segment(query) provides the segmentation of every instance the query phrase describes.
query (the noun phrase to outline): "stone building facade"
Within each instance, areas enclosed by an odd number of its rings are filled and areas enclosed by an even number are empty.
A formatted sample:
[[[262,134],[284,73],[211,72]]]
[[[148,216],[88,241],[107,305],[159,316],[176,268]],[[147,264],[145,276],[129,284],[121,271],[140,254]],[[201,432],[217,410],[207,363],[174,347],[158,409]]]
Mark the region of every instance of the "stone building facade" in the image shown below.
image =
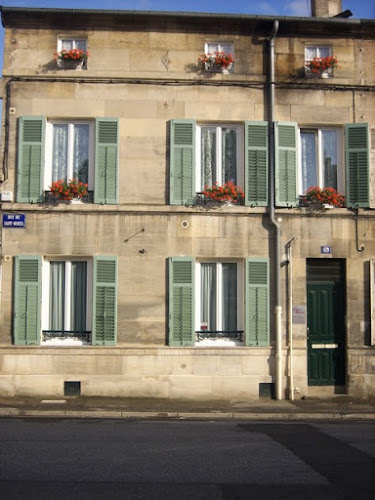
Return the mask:
[[[344,393],[363,398],[375,396],[374,274],[375,242],[375,154],[375,21],[335,17],[306,18],[136,12],[35,9],[2,7],[2,22],[5,29],[4,67],[2,81],[3,115],[2,132],[0,394],[58,397],[69,394],[142,397],[242,399],[270,396],[278,399]],[[52,182],[74,178],[89,186],[81,204],[55,198],[51,193]],[[304,195],[311,186],[332,187],[345,196],[345,207],[316,204]],[[229,194],[234,204],[211,198],[205,187],[229,183],[243,190],[244,198]],[[336,57],[338,62],[323,75],[308,67],[310,60]],[[53,55],[64,50],[88,51],[87,59],[68,62]],[[233,62],[201,61],[202,54],[231,53]]]

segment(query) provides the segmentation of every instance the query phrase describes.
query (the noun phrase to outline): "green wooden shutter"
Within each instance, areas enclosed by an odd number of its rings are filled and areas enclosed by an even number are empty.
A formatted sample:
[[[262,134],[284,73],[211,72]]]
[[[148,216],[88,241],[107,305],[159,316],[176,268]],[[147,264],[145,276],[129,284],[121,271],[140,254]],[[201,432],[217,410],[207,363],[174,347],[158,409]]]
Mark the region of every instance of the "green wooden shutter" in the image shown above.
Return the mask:
[[[297,201],[297,124],[290,122],[275,122],[275,202],[276,206],[295,206]]]
[[[45,141],[45,117],[19,117],[18,144],[18,156],[17,179],[17,202],[36,202],[41,201],[43,190],[44,143]]]
[[[41,256],[17,256],[14,260],[15,269],[14,270],[14,311],[13,326],[14,344],[19,345],[40,345],[40,336],[41,322],[40,318],[41,310]]]
[[[245,122],[245,205],[268,206],[268,122]]]
[[[246,261],[246,277],[245,281],[246,289],[246,346],[269,346],[269,263],[267,258],[248,258]]]
[[[174,346],[194,346],[194,259],[191,257],[173,257],[169,259],[169,345]]]
[[[98,256],[93,258],[93,306],[92,345],[98,345],[109,346],[116,345],[117,329],[117,257],[108,257]]]
[[[369,167],[370,163],[369,142],[369,126],[365,123],[359,124],[346,124],[345,129],[346,159],[346,205],[349,207],[361,207],[366,208],[370,206],[369,193]]]
[[[119,154],[118,119],[108,118],[96,118],[96,134],[95,175],[94,198],[94,203],[118,204],[118,161]]]
[[[175,205],[179,205],[192,202],[195,194],[195,133],[196,125],[194,120],[172,120],[170,123],[170,204]]]

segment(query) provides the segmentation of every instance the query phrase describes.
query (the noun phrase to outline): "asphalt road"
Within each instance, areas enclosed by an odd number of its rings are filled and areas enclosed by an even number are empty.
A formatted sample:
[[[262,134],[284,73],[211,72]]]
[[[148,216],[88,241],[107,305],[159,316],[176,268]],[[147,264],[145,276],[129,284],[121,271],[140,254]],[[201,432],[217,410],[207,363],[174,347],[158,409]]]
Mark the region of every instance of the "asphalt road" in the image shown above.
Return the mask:
[[[0,424],[0,499],[92,500],[101,499],[178,499],[278,499],[338,499],[373,500],[375,496],[375,427],[374,423],[354,422],[343,423],[233,422],[150,421],[42,419],[1,419]]]

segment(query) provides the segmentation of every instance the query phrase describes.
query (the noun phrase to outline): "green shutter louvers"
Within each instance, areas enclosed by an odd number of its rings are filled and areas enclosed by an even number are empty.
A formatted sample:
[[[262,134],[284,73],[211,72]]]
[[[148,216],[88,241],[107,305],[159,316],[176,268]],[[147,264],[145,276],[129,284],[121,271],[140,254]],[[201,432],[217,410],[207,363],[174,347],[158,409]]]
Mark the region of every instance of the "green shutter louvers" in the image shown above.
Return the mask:
[[[194,346],[194,259],[191,257],[173,257],[169,259],[169,345],[174,346]]]
[[[245,122],[245,205],[266,206],[268,205],[268,122]]]
[[[295,206],[297,202],[297,124],[290,122],[275,122],[275,204],[280,207],[285,206]]]
[[[195,193],[195,131],[196,125],[194,120],[172,120],[170,123],[170,204],[175,205],[182,205],[193,201]]]
[[[246,261],[246,275],[245,279],[246,295],[246,346],[269,346],[269,261],[265,258],[248,258]]]
[[[365,123],[358,124],[346,124],[345,129],[346,161],[346,207],[355,207],[368,208],[370,205],[369,184],[370,186],[369,169],[370,162],[369,143],[369,125]]]
[[[98,256],[93,258],[93,314],[92,337],[92,344],[96,345],[111,346],[116,345],[117,329],[117,261],[116,257],[108,257]]]
[[[13,330],[14,344],[19,345],[39,345],[40,341],[41,319],[40,320],[41,300],[41,256],[17,256],[14,260],[14,307]]]
[[[94,203],[118,204],[118,178],[119,174],[118,170],[119,154],[119,124],[118,119],[108,118],[96,118],[96,139],[95,146],[96,150],[95,159],[95,175],[94,198]]]
[[[43,188],[43,178],[45,138],[45,117],[34,117],[20,117],[18,125],[18,154],[17,177],[17,202],[39,202],[42,200]]]

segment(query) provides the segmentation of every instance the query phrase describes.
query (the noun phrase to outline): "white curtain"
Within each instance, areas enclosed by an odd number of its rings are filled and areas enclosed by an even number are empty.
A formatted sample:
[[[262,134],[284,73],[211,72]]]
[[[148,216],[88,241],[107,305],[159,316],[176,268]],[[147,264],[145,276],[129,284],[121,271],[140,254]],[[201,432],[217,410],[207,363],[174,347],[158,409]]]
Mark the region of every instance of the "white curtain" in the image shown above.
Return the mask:
[[[89,125],[85,124],[75,124],[74,127],[74,140],[73,163],[73,172],[72,177],[77,178],[84,183],[88,183],[88,174],[89,152]]]
[[[216,130],[211,128],[202,127],[201,132],[201,189],[203,190],[205,186],[211,186],[217,182],[216,169]]]
[[[49,330],[64,331],[64,325],[65,281],[65,262],[51,262],[50,267],[49,311]]]
[[[318,185],[317,172],[316,143],[316,134],[313,132],[301,131],[301,150],[302,172],[302,188],[304,193],[309,187]]]
[[[337,135],[336,130],[322,130],[322,148],[324,176],[324,187],[332,187],[337,190]]]
[[[60,261],[50,262],[49,317],[49,330],[66,331],[86,331],[86,325],[87,284],[87,262],[72,262],[68,267],[66,262]],[[66,286],[66,278],[70,271],[70,290]],[[70,311],[66,311],[67,306],[70,301]],[[65,294],[69,293],[70,297]],[[68,296],[70,300],[67,300]]]
[[[207,323],[207,329],[215,331],[217,329],[216,322],[216,290],[217,286],[216,273],[216,264],[210,263],[202,263],[201,266],[201,323]]]
[[[234,263],[222,263],[222,279],[223,287],[222,296],[223,300],[222,309],[222,330],[229,332],[237,331],[237,265]]]
[[[236,151],[237,153],[236,142],[236,131],[233,129],[222,128],[222,175],[223,183],[226,183],[230,181],[237,185],[236,165],[237,165]]]
[[[53,124],[53,146],[52,169],[52,182],[59,180],[67,180],[68,147],[68,124]]]
[[[87,301],[86,297],[87,291],[87,262],[72,262],[71,267],[71,312],[70,316],[71,320],[70,330],[72,331],[81,332],[86,330],[86,305]]]

